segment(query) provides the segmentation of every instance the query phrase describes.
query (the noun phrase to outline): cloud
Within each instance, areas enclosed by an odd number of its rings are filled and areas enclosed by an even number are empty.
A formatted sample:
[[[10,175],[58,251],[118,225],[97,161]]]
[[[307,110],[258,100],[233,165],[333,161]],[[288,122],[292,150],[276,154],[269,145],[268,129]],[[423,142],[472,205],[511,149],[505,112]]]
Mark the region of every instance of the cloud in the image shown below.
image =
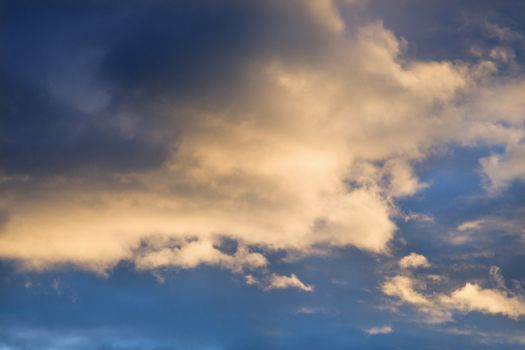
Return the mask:
[[[325,309],[321,307],[309,306],[303,306],[299,308],[293,313],[298,314],[308,315],[315,314],[325,314],[329,312]]]
[[[382,289],[383,293],[389,296],[393,296],[397,297],[403,301],[410,304],[419,305],[425,306],[430,304],[430,301],[426,297],[415,290],[416,281],[408,276],[398,275],[393,277],[388,280],[382,285]]]
[[[307,0],[307,6],[316,19],[317,18],[320,23],[335,32],[341,32],[345,30],[345,25],[336,7],[336,6],[332,0]]]
[[[238,248],[235,254],[230,255],[223,252],[213,245],[212,241],[200,240],[185,242],[178,247],[172,248],[162,248],[144,253],[135,259],[135,263],[138,269],[157,269],[163,267],[173,267],[187,269],[194,268],[202,264],[225,267],[235,272],[239,272],[246,268],[258,268],[265,267],[268,263],[265,257],[261,253],[250,252],[246,247],[242,246]]]
[[[312,292],[315,288],[311,285],[306,284],[299,280],[295,274],[291,274],[290,276],[272,274],[270,277],[270,284],[265,288],[269,290],[274,289],[283,289],[294,288],[302,290],[308,292]]]
[[[522,34],[500,24],[489,21],[485,21],[484,24],[485,29],[490,36],[495,37],[504,42],[508,41],[512,41],[519,40],[523,38]]]
[[[525,296],[519,291],[514,293],[507,289],[498,267],[492,267],[489,272],[497,284],[497,288],[484,288],[477,283],[466,282],[463,287],[457,288],[447,293],[425,293],[427,286],[417,277],[409,275],[397,275],[389,278],[382,284],[381,289],[385,295],[396,298],[402,304],[407,304],[411,305],[422,314],[426,315],[426,321],[430,323],[440,323],[452,321],[454,313],[466,313],[475,311],[494,315],[499,314],[513,319],[517,319],[525,315]],[[432,278],[433,284],[442,280]]]
[[[245,276],[245,280],[248,285],[254,285],[264,290],[287,289],[298,289],[307,292],[314,292],[314,286],[303,283],[293,272],[290,276],[274,274],[266,275],[261,279],[259,279],[254,276],[250,274]],[[300,313],[309,313],[304,310]]]
[[[446,241],[454,245],[460,245],[468,243],[472,243],[473,239],[476,238],[479,243],[481,240],[479,235],[479,231],[489,226],[486,219],[479,219],[477,220],[466,221],[460,224],[456,228],[456,232],[451,232],[446,239]],[[477,234],[474,236],[473,234]]]
[[[525,145],[521,144],[508,146],[503,155],[493,155],[481,159],[480,162],[481,166],[489,181],[489,188],[492,190],[497,190],[506,186],[514,180],[525,180]]]
[[[519,147],[507,144],[523,137],[520,91],[524,80],[518,75],[511,81],[497,78],[493,62],[425,61],[404,56],[407,43],[377,21],[347,31],[337,6],[328,0],[286,3],[250,1],[240,7],[205,5],[134,4],[127,8],[112,7],[102,22],[126,21],[120,36],[97,35],[102,50],[93,62],[81,64],[90,88],[109,94],[97,108],[80,108],[77,101],[64,107],[64,88],[55,88],[48,94],[28,94],[51,98],[11,110],[39,123],[24,129],[11,117],[7,130],[13,140],[2,169],[6,174],[27,173],[29,181],[14,188],[1,187],[0,206],[9,218],[0,237],[0,257],[17,261],[26,268],[43,270],[63,263],[103,273],[123,260],[133,261],[138,269],[191,268],[204,264],[239,270],[267,267],[266,252],[278,250],[307,256],[317,251],[350,246],[375,254],[387,254],[396,231],[397,199],[416,194],[428,185],[419,180],[413,166],[444,145],[507,145],[505,158],[482,162],[483,168],[496,186],[519,174]],[[218,248],[223,238],[237,242],[241,250],[231,254]],[[504,108],[485,105],[507,95]],[[38,162],[32,162],[27,149],[38,149]],[[153,240],[160,242],[152,250],[140,250]],[[27,140],[39,140],[36,147],[25,147]],[[49,118],[41,118],[38,106],[49,113]],[[21,105],[22,98],[12,98],[12,104]],[[47,89],[34,80],[29,86]],[[49,169],[45,176],[32,168]]]
[[[389,186],[392,196],[397,197],[411,196],[415,194],[428,186],[427,184],[420,182],[418,178],[414,175],[412,167],[405,162],[401,162],[397,160],[387,162],[385,167],[388,175],[390,178]]]
[[[484,289],[477,284],[471,283],[466,283],[465,286],[452,292],[450,296],[441,296],[441,300],[446,306],[459,311],[469,312],[476,311],[487,314],[500,314],[515,319],[525,316],[525,298],[522,296],[513,296],[503,290],[493,289]]]
[[[388,334],[393,332],[393,328],[390,326],[384,325],[386,326],[374,327],[373,327],[365,329],[363,330],[369,335],[375,335]]]
[[[502,207],[497,214],[485,215],[473,220],[466,221],[458,225],[456,230],[450,232],[444,238],[446,242],[456,245],[468,243],[473,246],[481,247],[485,250],[493,250],[505,243],[508,249],[513,247],[517,249],[521,248],[524,236],[523,223],[523,208],[519,207],[512,206],[508,207]],[[516,242],[509,246],[508,243],[510,242]]]
[[[457,226],[457,230],[461,232],[465,231],[476,230],[480,229],[483,225],[486,222],[483,220],[475,220],[471,221],[468,221],[464,222]]]
[[[410,253],[410,254],[402,258],[399,262],[399,266],[404,269],[414,268],[421,267],[429,267],[430,265],[426,257],[422,255],[415,253]]]
[[[444,332],[450,334],[465,335],[470,337],[477,343],[485,345],[502,344],[525,344],[525,335],[518,331],[507,331],[509,330],[501,331],[487,330],[483,331],[476,327],[465,327],[458,326],[454,327],[448,327],[443,329]]]

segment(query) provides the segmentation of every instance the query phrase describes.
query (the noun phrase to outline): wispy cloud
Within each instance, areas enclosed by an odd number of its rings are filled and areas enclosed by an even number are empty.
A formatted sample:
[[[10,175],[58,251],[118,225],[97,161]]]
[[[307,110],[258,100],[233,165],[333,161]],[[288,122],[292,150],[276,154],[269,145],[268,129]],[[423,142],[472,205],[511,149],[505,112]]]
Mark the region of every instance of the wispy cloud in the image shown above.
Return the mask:
[[[274,274],[266,275],[261,278],[257,278],[250,274],[245,276],[245,280],[248,285],[254,285],[264,290],[289,289],[298,289],[307,292],[314,292],[314,286],[306,284],[299,279],[293,272],[290,276]]]
[[[378,335],[389,334],[393,332],[394,330],[391,326],[385,325],[386,326],[382,326],[372,327],[364,329],[365,333],[366,333],[369,335]]]

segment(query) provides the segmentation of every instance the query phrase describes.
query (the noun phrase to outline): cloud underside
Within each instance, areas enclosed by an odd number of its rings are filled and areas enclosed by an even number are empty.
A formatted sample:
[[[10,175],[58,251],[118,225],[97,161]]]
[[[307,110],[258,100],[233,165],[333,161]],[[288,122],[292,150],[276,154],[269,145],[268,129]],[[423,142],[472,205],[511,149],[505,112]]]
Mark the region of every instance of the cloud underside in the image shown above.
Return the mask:
[[[141,90],[125,91],[107,98],[114,101],[107,126],[130,138],[164,143],[167,157],[156,167],[105,172],[110,180],[83,171],[34,179],[31,175],[2,175],[0,184],[26,189],[22,191],[4,191],[0,204],[7,214],[0,227],[0,257],[15,260],[27,268],[44,269],[64,263],[103,273],[123,260],[133,261],[137,269],[193,268],[202,264],[221,266],[235,272],[268,268],[265,252],[276,250],[312,254],[340,247],[354,247],[377,254],[387,253],[395,231],[396,199],[413,195],[427,186],[414,175],[413,166],[444,144],[505,146],[507,153],[480,160],[491,188],[498,188],[523,175],[522,114],[524,78],[499,79],[499,57],[474,63],[421,61],[404,58],[405,42],[377,21],[356,29],[355,34],[350,34],[332,1],[315,0],[295,4],[300,10],[272,3],[272,11],[279,11],[284,22],[292,20],[323,40],[323,50],[301,51],[301,59],[271,42],[260,43],[264,53],[243,55],[221,80],[219,85],[203,89],[203,95],[185,99],[170,84],[143,82],[163,87],[152,96]],[[456,309],[493,310],[486,306],[466,303],[464,295],[475,295],[485,301],[496,295],[468,284],[446,301]],[[285,288],[291,286],[308,291],[310,287],[294,276],[274,277],[266,288]],[[428,303],[422,295],[397,288],[401,294],[422,306]],[[72,105],[93,114],[101,106]],[[143,127],[151,114],[157,116],[150,128]],[[234,251],[223,248],[230,239],[236,242]],[[418,267],[425,262],[415,260],[407,264]],[[495,102],[506,96],[505,108]],[[115,48],[108,57],[115,59],[119,52]],[[163,68],[171,73],[169,60]],[[60,98],[61,90],[52,90]],[[505,307],[497,312],[509,312]]]

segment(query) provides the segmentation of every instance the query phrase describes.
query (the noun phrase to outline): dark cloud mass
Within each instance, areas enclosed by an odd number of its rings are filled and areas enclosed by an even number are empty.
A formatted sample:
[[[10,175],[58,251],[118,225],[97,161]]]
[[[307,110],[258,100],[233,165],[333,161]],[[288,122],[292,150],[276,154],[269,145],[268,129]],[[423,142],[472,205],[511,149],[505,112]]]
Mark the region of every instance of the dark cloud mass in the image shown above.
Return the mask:
[[[0,162],[2,170],[9,175],[23,174],[40,175],[64,175],[78,170],[87,172],[98,171],[122,172],[145,169],[158,166],[162,163],[166,152],[162,144],[133,135],[126,135],[112,127],[103,120],[109,116],[92,116],[65,105],[51,96],[48,91],[34,85],[28,85],[4,76],[3,82],[9,84],[10,89],[4,93],[3,114],[0,135],[2,142],[0,150]]]
[[[315,59],[321,53],[327,37],[318,30],[309,28],[308,14],[293,3],[281,7],[278,2],[240,1],[219,2],[163,1],[148,2],[132,1],[123,3],[51,1],[37,2],[22,1],[5,3],[1,41],[3,82],[2,97],[2,168],[9,173],[50,173],[61,175],[75,169],[97,169],[121,172],[145,169],[161,165],[167,150],[149,134],[161,132],[166,122],[165,113],[155,108],[167,102],[180,106],[202,106],[206,108],[228,108],[241,88],[250,89],[249,69],[259,61],[272,56],[300,61]],[[129,135],[117,125],[127,118],[133,118],[133,123],[139,124],[140,134]],[[177,116],[169,115],[176,123]]]
[[[525,185],[525,2],[517,0],[490,1],[346,0],[127,0],[9,0],[0,2],[0,350],[335,349],[525,349]]]

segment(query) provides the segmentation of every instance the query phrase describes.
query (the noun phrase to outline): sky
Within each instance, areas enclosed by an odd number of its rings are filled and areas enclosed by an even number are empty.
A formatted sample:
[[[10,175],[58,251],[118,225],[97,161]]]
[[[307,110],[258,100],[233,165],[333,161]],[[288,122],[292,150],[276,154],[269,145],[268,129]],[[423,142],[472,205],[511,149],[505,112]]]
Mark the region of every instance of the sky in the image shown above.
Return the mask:
[[[0,4],[0,350],[42,350],[439,349],[525,349],[525,2],[517,0],[221,0],[126,0],[4,0]]]

